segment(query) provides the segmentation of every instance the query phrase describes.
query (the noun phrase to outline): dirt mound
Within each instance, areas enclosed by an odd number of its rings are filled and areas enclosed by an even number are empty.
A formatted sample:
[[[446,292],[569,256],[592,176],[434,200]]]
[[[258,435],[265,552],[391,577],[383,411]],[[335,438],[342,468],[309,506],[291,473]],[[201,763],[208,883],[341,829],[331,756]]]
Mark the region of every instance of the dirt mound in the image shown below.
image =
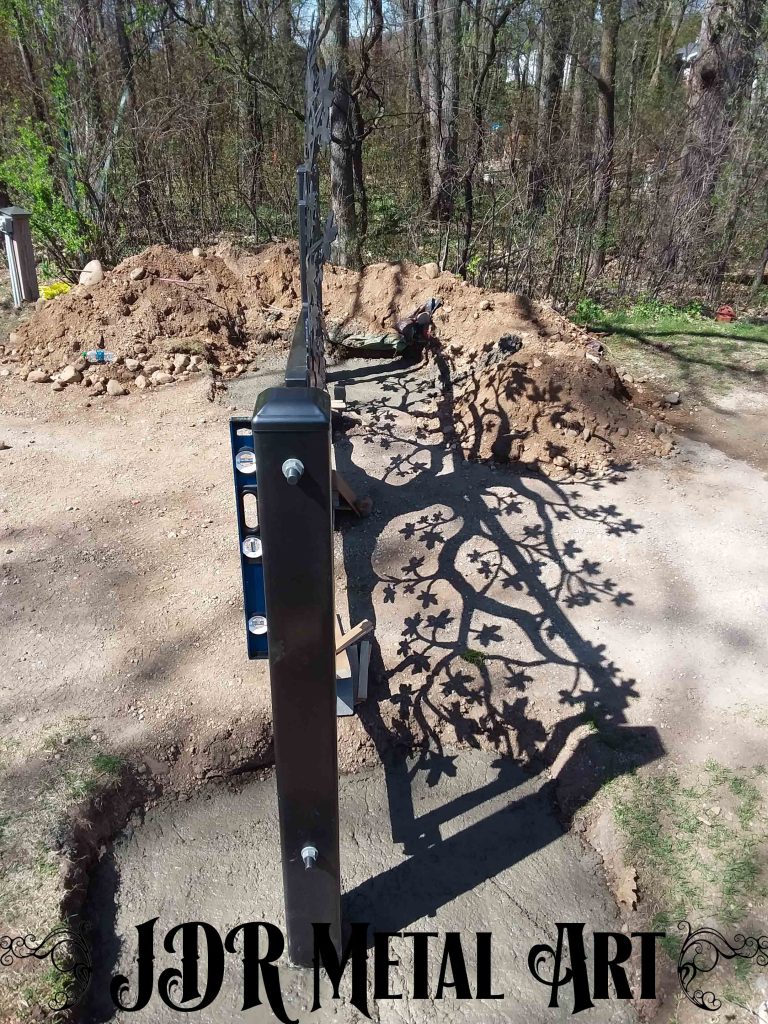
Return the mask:
[[[466,456],[472,459],[512,460],[545,468],[553,466],[563,474],[588,473],[670,452],[671,440],[663,421],[636,402],[638,398],[609,362],[595,352],[596,346],[548,338],[526,347],[508,358],[499,359],[498,344],[486,343],[469,366],[464,353],[452,375],[456,433]]]
[[[435,317],[435,327],[451,381],[454,428],[465,455],[472,459],[514,460],[562,473],[593,472],[608,466],[668,453],[672,445],[660,410],[650,412],[651,398],[642,385],[621,377],[598,341],[544,303],[533,303],[522,296],[476,289],[450,273],[436,274],[434,268],[401,263],[371,265],[358,275],[330,266],[325,274],[324,295],[331,324],[350,324],[373,333],[394,329],[395,322],[432,296],[444,300]]]
[[[443,300],[434,322],[439,351],[450,378],[457,436],[468,458],[516,459],[531,464],[551,463],[563,472],[595,470],[605,464],[669,451],[670,443],[664,424],[644,409],[643,387],[628,388],[594,338],[543,303],[532,303],[520,296],[477,289],[433,264],[422,267],[404,262],[372,264],[359,273],[327,266],[324,287],[325,311],[331,334],[394,332],[396,323],[432,296]],[[42,383],[53,380],[54,389],[79,383],[117,396],[128,390],[168,383],[200,370],[228,378],[255,366],[263,346],[289,346],[301,300],[297,244],[273,244],[252,255],[225,241],[210,252],[183,253],[157,245],[121,263],[97,284],[76,287],[68,294],[46,303],[13,334],[2,361],[16,364],[19,375]],[[80,353],[98,347],[115,353],[116,363],[99,367],[87,366]],[[109,378],[116,378],[122,386],[109,385]]]
[[[282,251],[283,267],[276,255],[267,275],[261,272],[262,258],[253,257],[240,267],[229,246],[211,253],[181,253],[163,246],[155,246],[121,263],[96,284],[76,286],[67,294],[45,303],[11,336],[7,360],[18,363],[23,377],[34,371],[39,378],[55,376],[73,364],[89,384],[115,376],[125,384],[140,377],[151,382],[152,372],[161,371],[176,378],[186,372],[207,369],[229,376],[244,371],[264,344],[288,343],[294,324],[289,312],[296,299],[287,270],[290,255]],[[102,367],[86,368],[80,354],[91,349],[104,349],[116,355],[115,363]],[[278,292],[288,305],[287,310],[269,308]]]

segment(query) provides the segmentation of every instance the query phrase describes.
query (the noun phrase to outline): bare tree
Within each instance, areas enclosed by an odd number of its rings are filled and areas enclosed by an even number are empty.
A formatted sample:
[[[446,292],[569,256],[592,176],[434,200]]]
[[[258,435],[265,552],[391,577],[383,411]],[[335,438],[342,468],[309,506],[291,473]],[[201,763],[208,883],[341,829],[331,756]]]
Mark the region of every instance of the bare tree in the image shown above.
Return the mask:
[[[531,174],[531,206],[540,211],[544,206],[550,173],[549,164],[551,152],[559,130],[556,119],[556,109],[562,85],[567,41],[568,25],[565,6],[561,0],[552,0],[544,13],[543,42],[541,57],[541,75],[539,91],[533,164]]]
[[[439,0],[425,0],[425,37],[426,41],[428,97],[427,106],[430,131],[430,214],[447,220],[453,212],[457,174],[458,147],[457,142],[457,123],[459,100],[459,43],[461,19],[461,0],[450,0],[443,6]]]
[[[593,279],[603,271],[608,243],[609,209],[614,170],[616,61],[618,37],[621,20],[621,0],[601,0],[602,25],[599,75],[597,80],[598,92],[598,106],[594,145],[594,231],[588,272]]]
[[[332,261],[342,266],[355,267],[360,266],[360,258],[357,215],[355,204],[355,182],[354,149],[357,126],[355,122],[349,64],[349,0],[334,0],[333,7],[324,12],[326,19],[325,35],[322,48],[325,60],[334,67],[334,94],[330,117],[331,131],[330,157],[331,203],[337,230],[337,236],[331,251]]]
[[[721,171],[733,147],[734,131],[754,75],[755,55],[765,0],[710,0],[703,15],[698,41],[698,52],[690,71],[687,126],[674,202],[673,233],[668,242],[667,263],[678,266],[681,273],[693,274],[706,235],[711,203]]]

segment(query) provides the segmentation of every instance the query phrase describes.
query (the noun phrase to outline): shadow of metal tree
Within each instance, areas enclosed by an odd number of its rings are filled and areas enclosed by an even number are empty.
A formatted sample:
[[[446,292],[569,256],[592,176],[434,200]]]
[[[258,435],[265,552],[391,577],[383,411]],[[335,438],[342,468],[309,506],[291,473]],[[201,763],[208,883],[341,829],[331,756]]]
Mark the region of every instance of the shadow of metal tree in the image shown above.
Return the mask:
[[[556,787],[563,791],[562,814],[567,819],[609,779],[659,756],[662,748],[655,730],[628,726],[626,712],[638,689],[604,647],[583,636],[570,615],[574,609],[606,603],[631,609],[633,597],[574,537],[562,536],[568,522],[589,522],[614,537],[636,534],[643,526],[599,493],[623,479],[629,467],[614,465],[606,478],[569,483],[465,460],[454,432],[450,372],[438,348],[432,360],[418,367],[400,361],[362,373],[366,400],[358,407],[368,422],[336,437],[337,465],[360,493],[372,493],[376,514],[344,528],[343,541],[352,617],[400,619],[398,645],[374,652],[371,697],[358,710],[386,764],[393,837],[415,859],[440,843],[438,821],[423,822],[415,813],[408,793],[416,772],[424,772],[433,787],[456,770],[448,745],[497,751],[498,780],[490,784],[493,793],[517,784],[506,768],[513,760],[535,774],[561,758]],[[424,882],[424,863],[412,866],[406,889],[414,895],[414,907],[396,916],[398,927],[418,918],[418,879]],[[554,721],[545,721],[531,695],[535,680],[563,710]],[[349,388],[348,406],[354,409],[356,370],[339,370],[329,376]],[[378,453],[367,474],[351,457],[367,445]],[[351,900],[371,913],[371,894],[380,890],[375,879]],[[524,855],[522,847],[502,853],[500,865]],[[475,806],[488,797],[480,790],[466,799]],[[467,841],[452,837],[452,848]]]

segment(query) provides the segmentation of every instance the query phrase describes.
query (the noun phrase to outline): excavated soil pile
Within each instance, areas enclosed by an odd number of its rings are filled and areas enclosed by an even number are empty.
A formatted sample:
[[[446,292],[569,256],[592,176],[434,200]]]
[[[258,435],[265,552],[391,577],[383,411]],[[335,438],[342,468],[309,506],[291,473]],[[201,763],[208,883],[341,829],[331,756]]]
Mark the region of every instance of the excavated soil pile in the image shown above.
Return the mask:
[[[520,296],[474,288],[450,273],[438,274],[436,265],[376,264],[357,274],[331,267],[326,270],[324,292],[332,335],[340,323],[374,332],[393,329],[395,322],[430,297],[442,298],[443,304],[435,316],[435,329],[450,373],[454,427],[465,456],[474,459],[516,460],[531,465],[544,465],[564,473],[589,472],[669,452],[671,443],[659,402],[651,412],[652,399],[642,384],[620,376],[598,341],[544,303],[533,303]]]
[[[471,367],[467,367],[465,355],[461,361],[465,368],[453,374],[457,435],[467,458],[513,460],[534,466],[552,464],[566,473],[589,472],[639,460],[650,455],[665,455],[671,450],[671,440],[660,413],[653,414],[636,402],[629,386],[603,357],[596,365],[571,339],[558,338],[556,334],[542,338],[543,344],[501,360],[498,344],[486,344]]]
[[[330,336],[337,341],[351,334],[395,332],[395,323],[432,296],[444,301],[435,318],[438,354],[450,379],[450,400],[457,438],[468,458],[512,459],[532,464],[550,464],[564,473],[593,470],[669,451],[671,443],[658,402],[653,413],[643,385],[620,376],[597,341],[545,304],[534,304],[519,296],[474,288],[436,265],[373,264],[360,273],[327,266],[323,288]],[[57,391],[71,384],[117,396],[133,389],[167,384],[198,371],[228,378],[255,366],[265,346],[288,348],[298,312],[300,287],[296,245],[276,243],[251,256],[225,242],[209,253],[179,253],[159,245],[123,262],[97,284],[76,287],[68,294],[48,302],[18,329],[0,356],[0,363],[16,364],[16,372],[30,380],[51,383]],[[79,354],[98,347],[116,353],[116,363],[98,367],[88,366]]]
[[[245,371],[265,344],[288,344],[297,314],[298,271],[293,253],[265,251],[268,273],[263,273],[261,257],[250,257],[241,265],[232,246],[222,245],[213,253],[182,253],[157,245],[123,262],[96,284],[75,286],[70,292],[46,303],[12,335],[1,362],[16,363],[20,374],[43,383],[62,377],[65,383],[103,384],[113,377],[128,391],[137,380],[139,387],[169,382],[197,370],[230,376]],[[81,353],[99,348],[115,354],[114,364],[87,367]],[[285,308],[270,308],[278,291]],[[291,281],[295,270],[297,287]]]

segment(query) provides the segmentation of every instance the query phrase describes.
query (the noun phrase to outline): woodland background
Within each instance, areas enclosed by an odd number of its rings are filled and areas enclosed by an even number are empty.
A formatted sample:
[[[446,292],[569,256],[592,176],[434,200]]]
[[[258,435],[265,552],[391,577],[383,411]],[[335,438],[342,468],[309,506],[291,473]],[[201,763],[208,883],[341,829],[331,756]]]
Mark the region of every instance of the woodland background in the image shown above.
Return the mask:
[[[768,252],[768,62],[765,0],[397,0],[341,0],[326,7],[283,0],[0,0],[0,206],[11,202],[31,208],[39,253],[55,272],[69,274],[94,255],[111,264],[145,245],[160,242],[186,248],[232,234],[255,243],[296,235],[295,168],[301,159],[304,49],[311,20],[320,20],[323,58],[337,67],[330,151],[322,180],[340,228],[333,259],[350,266],[382,259],[432,259],[475,282],[549,297],[564,307],[585,295],[660,295],[717,302],[729,282],[747,283],[761,300]]]

